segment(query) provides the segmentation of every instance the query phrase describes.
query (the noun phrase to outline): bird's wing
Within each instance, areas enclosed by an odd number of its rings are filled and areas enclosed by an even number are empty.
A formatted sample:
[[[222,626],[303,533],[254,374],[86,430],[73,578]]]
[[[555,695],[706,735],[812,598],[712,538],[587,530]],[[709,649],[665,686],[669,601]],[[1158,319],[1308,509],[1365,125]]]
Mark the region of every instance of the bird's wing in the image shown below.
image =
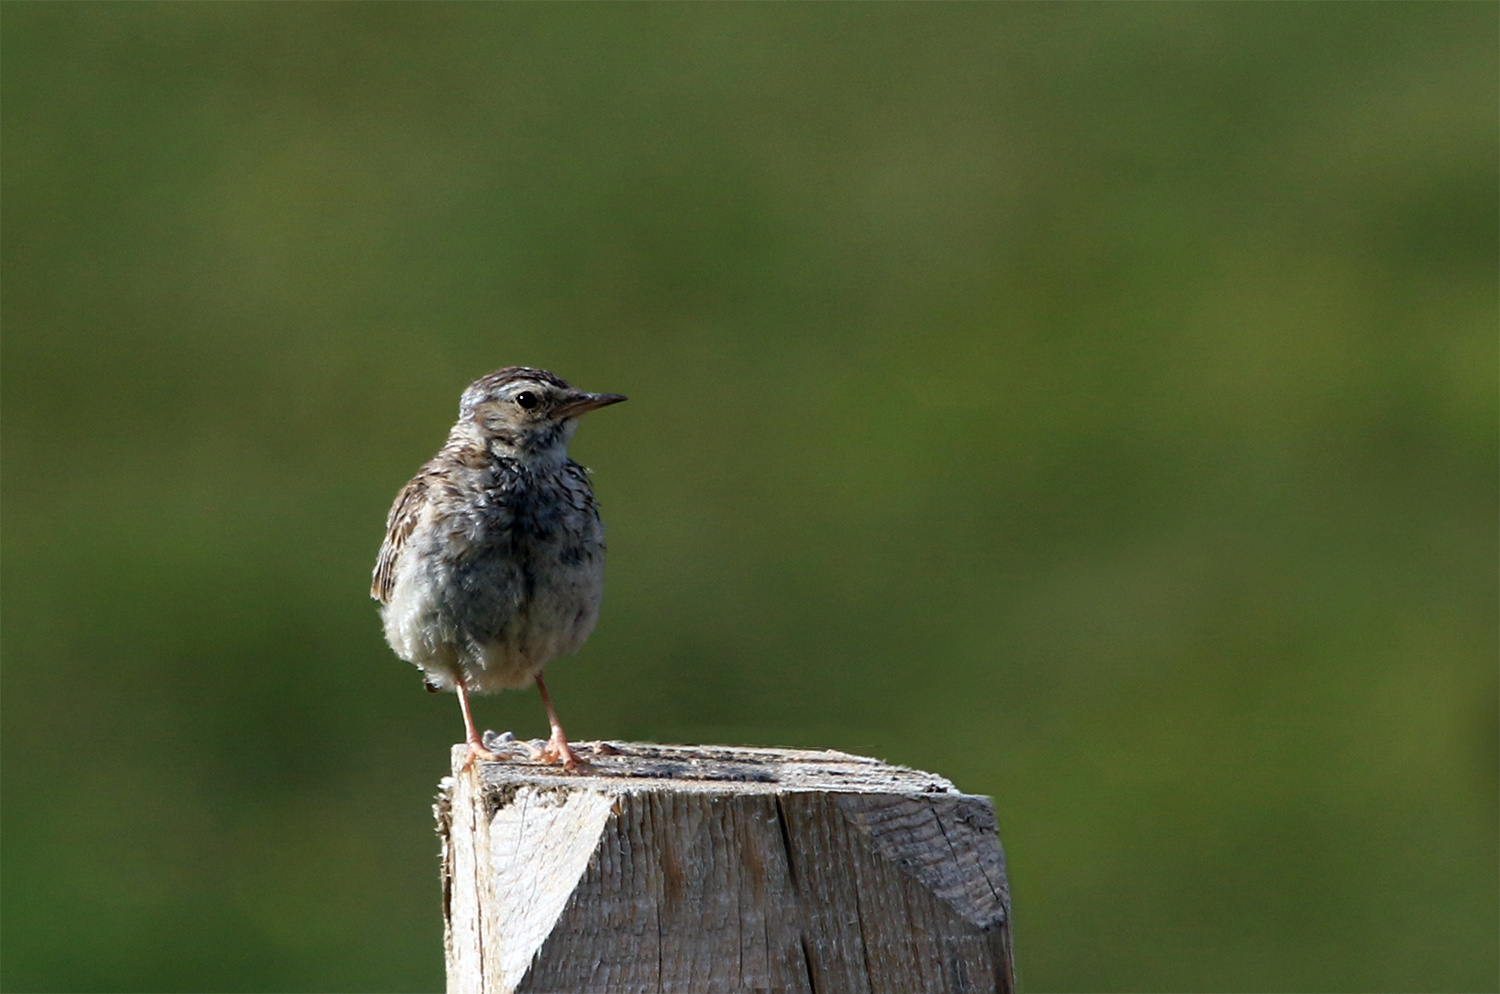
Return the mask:
[[[406,543],[422,516],[427,504],[428,496],[427,474],[421,472],[403,488],[396,498],[388,515],[386,535],[379,552],[372,579],[371,596],[383,604],[388,602],[394,585],[396,564]]]

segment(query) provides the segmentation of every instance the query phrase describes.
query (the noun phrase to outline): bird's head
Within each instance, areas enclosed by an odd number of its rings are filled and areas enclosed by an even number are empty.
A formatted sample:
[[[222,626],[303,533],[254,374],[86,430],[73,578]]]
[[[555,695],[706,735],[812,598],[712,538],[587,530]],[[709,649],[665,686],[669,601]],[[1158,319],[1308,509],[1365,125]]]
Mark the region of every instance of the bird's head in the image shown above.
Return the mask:
[[[622,395],[579,391],[549,371],[526,367],[506,367],[484,376],[469,386],[461,397],[458,429],[475,433],[500,454],[523,456],[562,455],[576,428],[577,418],[588,411],[625,400]]]

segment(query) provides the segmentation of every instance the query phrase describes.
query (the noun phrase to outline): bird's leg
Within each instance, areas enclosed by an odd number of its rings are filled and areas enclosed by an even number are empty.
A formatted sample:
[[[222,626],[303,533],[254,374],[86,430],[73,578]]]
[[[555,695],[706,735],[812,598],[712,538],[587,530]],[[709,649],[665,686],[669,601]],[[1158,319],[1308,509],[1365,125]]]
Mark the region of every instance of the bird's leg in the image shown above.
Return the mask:
[[[577,762],[570,748],[543,681],[541,674],[537,672],[535,679],[548,715],[551,731],[551,735],[540,757],[552,762],[559,762],[568,770],[576,769]]]
[[[467,770],[476,758],[491,761],[499,761],[503,758],[484,747],[482,740],[474,725],[468,700],[468,694],[461,675],[454,680],[466,727],[466,743],[469,748],[469,756],[463,768]]]

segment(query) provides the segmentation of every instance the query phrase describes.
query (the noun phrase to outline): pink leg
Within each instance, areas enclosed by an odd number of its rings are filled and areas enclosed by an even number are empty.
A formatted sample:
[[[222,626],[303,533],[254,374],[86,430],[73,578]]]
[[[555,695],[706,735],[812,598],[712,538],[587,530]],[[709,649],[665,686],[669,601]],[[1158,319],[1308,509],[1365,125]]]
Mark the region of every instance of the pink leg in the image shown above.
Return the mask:
[[[466,727],[466,743],[469,748],[469,758],[464,767],[466,770],[476,758],[493,761],[502,760],[500,756],[485,748],[473,722],[468,699],[468,693],[461,679],[456,679],[455,684]]]
[[[543,752],[543,757],[554,762],[561,762],[565,769],[572,770],[576,768],[577,762],[570,748],[551,701],[540,673],[534,677],[548,715],[551,731],[551,736]]]

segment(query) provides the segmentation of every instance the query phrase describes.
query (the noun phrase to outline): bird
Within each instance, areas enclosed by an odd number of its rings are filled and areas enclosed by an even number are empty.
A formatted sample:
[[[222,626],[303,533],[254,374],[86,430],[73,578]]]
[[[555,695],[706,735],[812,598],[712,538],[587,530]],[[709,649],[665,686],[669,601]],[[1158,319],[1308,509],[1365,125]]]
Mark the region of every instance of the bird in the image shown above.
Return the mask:
[[[587,470],[566,455],[582,414],[626,400],[624,395],[581,391],[548,370],[511,365],[474,380],[461,394],[458,417],[442,447],[401,490],[391,506],[372,578],[371,595],[379,603],[385,638],[397,656],[419,667],[429,691],[456,691],[465,723],[469,760],[501,758],[484,746],[473,721],[469,695],[537,684],[552,732],[544,748],[532,750],[534,758],[572,770],[578,765],[541,676],[547,662],[578,650],[596,626],[603,590],[605,535]]]

